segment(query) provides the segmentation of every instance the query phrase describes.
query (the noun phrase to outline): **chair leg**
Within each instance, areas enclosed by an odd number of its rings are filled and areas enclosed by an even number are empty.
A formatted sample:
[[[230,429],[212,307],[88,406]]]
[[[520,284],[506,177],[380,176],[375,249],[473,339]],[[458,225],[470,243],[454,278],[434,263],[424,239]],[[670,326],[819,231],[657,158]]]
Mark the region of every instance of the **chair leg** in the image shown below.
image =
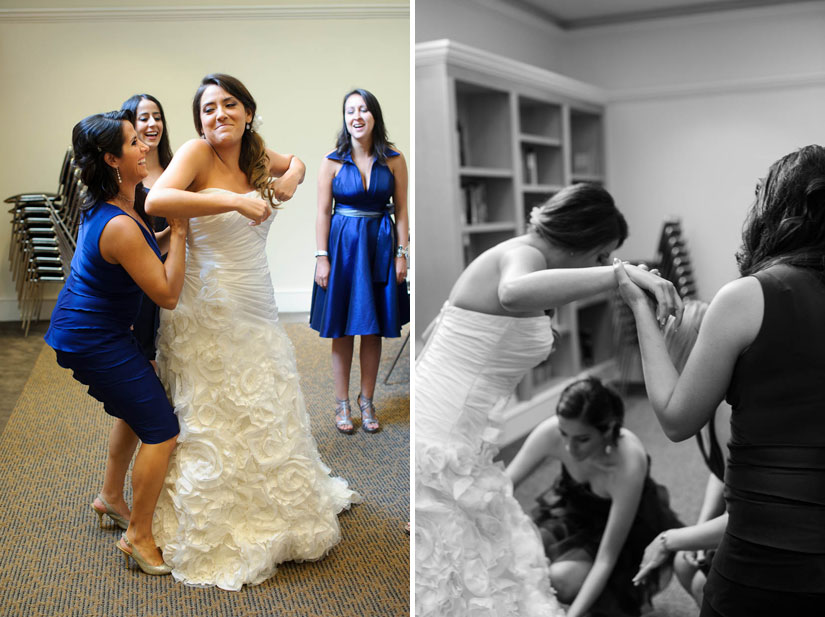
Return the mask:
[[[386,386],[388,383],[388,381],[406,345],[409,340],[410,334],[408,332],[388,372],[383,382]]]

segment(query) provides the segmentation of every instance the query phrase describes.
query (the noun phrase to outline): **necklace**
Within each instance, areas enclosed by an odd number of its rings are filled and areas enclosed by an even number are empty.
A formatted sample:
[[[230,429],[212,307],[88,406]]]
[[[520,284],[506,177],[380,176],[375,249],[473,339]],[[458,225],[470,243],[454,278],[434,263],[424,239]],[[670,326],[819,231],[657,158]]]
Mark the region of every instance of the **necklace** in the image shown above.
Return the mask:
[[[130,199],[121,193],[118,193],[116,197],[128,203],[129,205],[134,204],[135,200],[134,199]]]

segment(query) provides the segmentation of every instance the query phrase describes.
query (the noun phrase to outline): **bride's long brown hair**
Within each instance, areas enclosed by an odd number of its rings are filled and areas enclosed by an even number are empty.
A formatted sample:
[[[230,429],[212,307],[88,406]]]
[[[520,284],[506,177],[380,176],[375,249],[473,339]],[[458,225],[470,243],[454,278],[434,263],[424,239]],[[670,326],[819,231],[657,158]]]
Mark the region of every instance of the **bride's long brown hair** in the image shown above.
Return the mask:
[[[269,157],[266,152],[264,141],[259,134],[249,128],[245,128],[242,138],[239,166],[246,176],[249,184],[257,189],[261,195],[274,208],[278,207],[274,197],[274,190],[270,185]],[[200,106],[203,93],[208,86],[213,85],[220,87],[241,102],[247,112],[250,112],[254,120],[257,107],[256,102],[246,87],[238,79],[226,74],[215,73],[204,76],[193,100],[193,115],[196,128],[199,134],[204,135],[200,115]]]

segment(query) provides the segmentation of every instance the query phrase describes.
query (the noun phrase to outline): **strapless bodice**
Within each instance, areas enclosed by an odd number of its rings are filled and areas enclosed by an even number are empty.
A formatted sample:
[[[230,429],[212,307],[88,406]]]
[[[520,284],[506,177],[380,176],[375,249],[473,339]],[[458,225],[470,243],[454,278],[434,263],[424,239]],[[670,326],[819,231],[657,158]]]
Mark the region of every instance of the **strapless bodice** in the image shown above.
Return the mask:
[[[437,324],[416,365],[416,438],[431,444],[449,442],[479,446],[481,441],[496,443],[501,412],[505,403],[527,371],[547,358],[552,348],[553,335],[549,316],[540,316],[524,318],[483,314],[446,304],[439,315]]]

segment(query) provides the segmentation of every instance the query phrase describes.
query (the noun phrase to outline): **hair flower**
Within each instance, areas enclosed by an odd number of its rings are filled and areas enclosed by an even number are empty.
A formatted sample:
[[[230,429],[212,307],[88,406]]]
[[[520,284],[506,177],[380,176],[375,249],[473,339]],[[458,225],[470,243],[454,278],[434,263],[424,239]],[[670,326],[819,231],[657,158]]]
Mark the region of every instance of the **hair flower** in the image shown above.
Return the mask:
[[[251,131],[258,132],[263,122],[263,118],[259,115],[255,114],[251,123]]]

